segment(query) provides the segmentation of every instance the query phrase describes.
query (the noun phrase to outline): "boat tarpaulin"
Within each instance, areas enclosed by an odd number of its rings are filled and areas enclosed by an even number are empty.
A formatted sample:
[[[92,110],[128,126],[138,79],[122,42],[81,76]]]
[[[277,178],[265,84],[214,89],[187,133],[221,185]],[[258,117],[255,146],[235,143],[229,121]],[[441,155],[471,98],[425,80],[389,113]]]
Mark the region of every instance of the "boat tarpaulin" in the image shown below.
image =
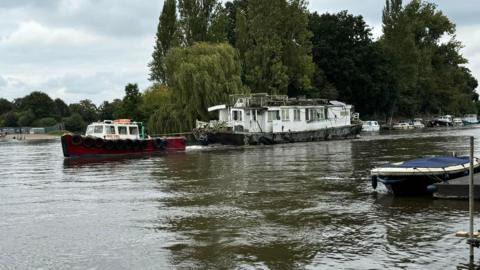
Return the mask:
[[[464,157],[442,156],[436,156],[438,157],[433,157],[414,159],[399,163],[388,164],[381,167],[398,168],[443,168],[452,166],[456,166],[463,165],[469,162],[469,157]]]

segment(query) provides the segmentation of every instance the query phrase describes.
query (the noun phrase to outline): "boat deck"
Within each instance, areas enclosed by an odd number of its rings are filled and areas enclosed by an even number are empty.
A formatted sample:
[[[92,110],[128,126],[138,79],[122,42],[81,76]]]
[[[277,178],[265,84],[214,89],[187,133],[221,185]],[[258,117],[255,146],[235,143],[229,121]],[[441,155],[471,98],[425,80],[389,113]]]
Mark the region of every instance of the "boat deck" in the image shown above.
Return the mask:
[[[432,195],[436,198],[445,199],[469,199],[469,175],[455,179],[449,180],[448,182],[444,182],[435,184],[437,191]],[[480,200],[480,174],[474,174],[474,197],[476,200]]]

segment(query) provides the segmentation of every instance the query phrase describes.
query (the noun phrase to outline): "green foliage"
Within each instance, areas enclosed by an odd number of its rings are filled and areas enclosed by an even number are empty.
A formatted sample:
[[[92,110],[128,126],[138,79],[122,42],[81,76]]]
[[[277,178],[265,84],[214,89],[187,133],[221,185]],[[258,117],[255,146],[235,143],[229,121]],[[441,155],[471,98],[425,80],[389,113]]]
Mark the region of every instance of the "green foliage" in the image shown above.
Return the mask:
[[[152,116],[149,125],[155,133],[162,133],[188,131],[192,129],[196,119],[208,120],[210,116],[207,112],[208,107],[227,101],[230,94],[245,92],[240,77],[240,66],[237,52],[229,44],[218,44],[198,43],[188,48],[175,48],[171,49],[166,59],[168,90],[168,94],[159,97],[162,103]]]
[[[33,110],[29,109],[29,110],[19,113],[18,124],[20,126],[28,126],[32,125],[36,118],[34,113]]]
[[[125,95],[122,101],[122,117],[125,118],[136,120],[140,120],[143,118],[140,109],[141,101],[141,95],[138,88],[138,86],[139,85],[130,83],[125,86]]]
[[[87,125],[84,120],[80,114],[76,112],[72,112],[71,116],[63,119],[64,125],[65,125],[65,129],[72,132],[79,132],[84,131]]]
[[[9,112],[8,112],[2,116],[3,120],[3,126],[8,127],[17,127],[18,125],[18,118],[17,114],[11,111]]]
[[[159,23],[157,28],[156,41],[153,54],[152,55],[153,60],[149,63],[150,71],[150,80],[162,83],[166,81],[164,59],[169,49],[172,47],[180,45],[180,34],[177,20],[176,7],[176,0],[165,0],[162,12],[159,19]]]
[[[56,119],[51,117],[45,117],[47,118],[42,118],[34,121],[32,125],[36,127],[50,127],[56,125],[57,123]]]
[[[6,99],[2,98],[0,98],[0,115],[1,115],[10,111],[14,109],[14,107],[13,103],[12,103]]]
[[[98,120],[98,111],[96,106],[91,100],[87,99],[83,100],[82,100],[78,103],[74,103],[69,105],[70,110],[72,114],[76,114],[80,115],[83,120],[89,123]],[[69,130],[71,129],[66,128]]]
[[[226,13],[223,7],[218,2],[218,0],[179,0],[178,6],[180,17],[180,23],[183,35],[184,44],[190,46],[197,42],[203,42],[207,41],[214,42],[221,42],[226,40],[226,34],[227,22]]]
[[[140,106],[140,110],[144,116],[148,117],[152,115],[155,111],[161,108],[165,104],[169,102],[169,97],[170,93],[167,86],[159,84],[154,84],[143,92],[142,97],[141,96],[142,101]]]
[[[390,72],[394,78],[396,97],[394,111],[406,116],[411,116],[421,113],[441,113],[460,114],[475,111],[473,102],[479,99],[475,93],[476,81],[462,65],[467,62],[459,52],[462,44],[455,40],[455,26],[442,12],[437,10],[434,4],[418,0],[413,0],[403,8],[400,0],[388,0],[384,9],[383,20],[384,34],[379,42],[385,51],[392,68]],[[447,37],[451,37],[449,41],[443,42]]]
[[[111,120],[121,118],[123,113],[122,104],[122,100],[118,99],[116,99],[111,102],[105,101],[99,106],[98,111],[99,119],[102,120]]]
[[[319,97],[330,98],[340,98],[344,101],[355,105],[356,110],[363,114],[380,114],[389,109],[392,103],[391,97],[387,95],[392,86],[392,79],[389,72],[389,65],[382,49],[371,40],[371,30],[364,21],[362,16],[354,16],[343,11],[337,14],[326,14],[320,15],[316,13],[310,14],[309,27],[313,34],[312,40],[313,46],[313,60],[319,69],[315,75],[314,87]]]
[[[310,33],[307,28],[308,24],[308,19],[305,1],[301,0],[266,0],[264,1],[249,1],[245,11],[237,10],[236,19],[236,34],[235,41],[243,61],[244,73],[244,83],[256,92],[267,92],[273,94],[284,94],[295,95],[311,89],[311,79],[315,70],[310,53],[311,51]]]
[[[53,100],[46,94],[42,92],[36,91],[24,97],[19,99],[15,100],[16,107],[21,111],[25,111],[29,110],[33,113],[36,118],[48,117],[54,115],[52,108],[55,108],[55,104]]]
[[[55,106],[55,114],[59,119],[70,115],[70,110],[67,104],[62,100],[58,98],[54,100]]]

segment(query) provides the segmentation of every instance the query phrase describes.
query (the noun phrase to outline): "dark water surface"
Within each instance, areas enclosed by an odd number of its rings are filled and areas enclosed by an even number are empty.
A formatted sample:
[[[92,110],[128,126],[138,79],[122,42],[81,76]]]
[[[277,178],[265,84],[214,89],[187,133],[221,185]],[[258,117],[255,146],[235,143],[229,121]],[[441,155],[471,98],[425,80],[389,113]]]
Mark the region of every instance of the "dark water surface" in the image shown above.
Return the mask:
[[[468,230],[468,204],[464,201],[435,200],[428,198],[399,198],[388,194],[383,186],[373,193],[368,176],[369,169],[378,164],[426,155],[468,153],[468,135],[476,136],[478,146],[475,151],[480,155],[480,129],[365,136],[358,140],[292,144],[250,148],[199,149],[194,147],[183,153],[148,158],[68,162],[63,160],[60,141],[32,144],[21,142],[0,142],[0,269],[269,269],[468,269],[468,247],[464,240],[453,236],[457,230]]]

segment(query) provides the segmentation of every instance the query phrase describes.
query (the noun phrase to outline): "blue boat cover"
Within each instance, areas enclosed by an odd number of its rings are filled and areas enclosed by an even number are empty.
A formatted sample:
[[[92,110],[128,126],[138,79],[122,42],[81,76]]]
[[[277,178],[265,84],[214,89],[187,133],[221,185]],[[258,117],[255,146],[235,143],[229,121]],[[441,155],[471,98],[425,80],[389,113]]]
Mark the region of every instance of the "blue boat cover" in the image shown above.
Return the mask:
[[[415,159],[406,161],[401,164],[389,164],[381,167],[405,168],[442,168],[451,166],[462,165],[469,162],[469,157],[464,157],[442,156],[438,156],[436,157],[432,157]]]

